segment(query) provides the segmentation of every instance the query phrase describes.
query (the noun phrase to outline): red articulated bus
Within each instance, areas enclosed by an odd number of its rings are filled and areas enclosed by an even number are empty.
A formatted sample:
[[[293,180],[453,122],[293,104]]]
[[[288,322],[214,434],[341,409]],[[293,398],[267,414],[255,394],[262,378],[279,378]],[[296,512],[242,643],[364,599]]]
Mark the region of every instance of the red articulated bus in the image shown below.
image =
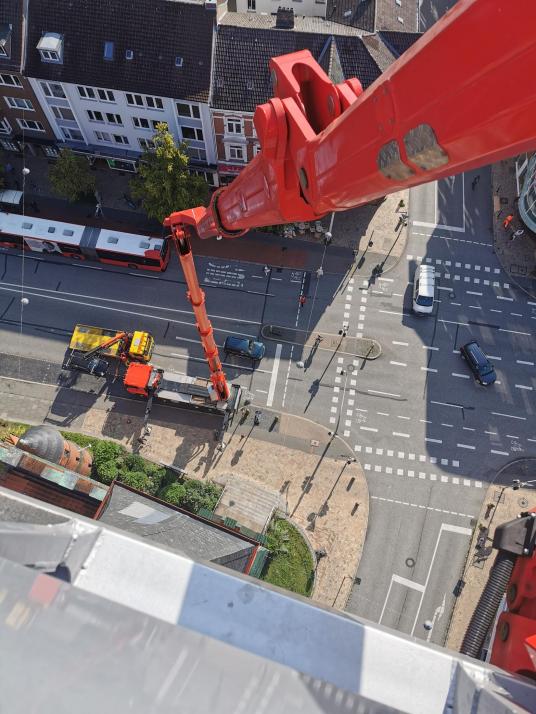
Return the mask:
[[[0,212],[0,246],[27,250],[35,252],[61,255],[73,259],[90,260],[137,269],[156,271],[164,271],[168,265],[170,254],[170,243],[167,237],[151,237],[123,232],[107,228],[99,228],[4,212]]]

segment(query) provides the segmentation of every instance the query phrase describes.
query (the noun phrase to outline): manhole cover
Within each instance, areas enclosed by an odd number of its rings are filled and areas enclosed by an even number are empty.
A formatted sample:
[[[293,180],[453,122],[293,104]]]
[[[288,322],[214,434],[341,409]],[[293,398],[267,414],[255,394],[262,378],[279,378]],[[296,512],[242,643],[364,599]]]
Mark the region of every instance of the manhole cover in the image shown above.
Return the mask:
[[[529,503],[527,498],[523,497],[517,500],[520,507],[524,508],[528,507]]]

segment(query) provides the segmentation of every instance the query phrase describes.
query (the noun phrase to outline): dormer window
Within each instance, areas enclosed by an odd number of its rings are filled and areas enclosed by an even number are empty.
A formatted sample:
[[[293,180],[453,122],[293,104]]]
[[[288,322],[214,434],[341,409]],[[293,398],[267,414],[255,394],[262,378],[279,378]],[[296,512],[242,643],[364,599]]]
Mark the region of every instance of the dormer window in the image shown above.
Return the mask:
[[[42,36],[37,45],[37,48],[40,53],[42,61],[54,63],[61,63],[63,60],[63,37],[57,33],[47,32]]]
[[[12,26],[8,24],[2,23],[0,26],[0,59],[5,58],[10,58],[11,52],[11,36]]]

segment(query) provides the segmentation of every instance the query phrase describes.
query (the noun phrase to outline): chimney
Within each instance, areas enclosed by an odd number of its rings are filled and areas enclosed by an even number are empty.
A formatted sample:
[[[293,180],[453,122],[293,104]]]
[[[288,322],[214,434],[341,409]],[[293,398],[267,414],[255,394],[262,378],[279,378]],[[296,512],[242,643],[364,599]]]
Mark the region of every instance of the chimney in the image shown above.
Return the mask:
[[[293,8],[278,7],[277,11],[276,22],[276,28],[283,29],[294,29],[294,12]]]

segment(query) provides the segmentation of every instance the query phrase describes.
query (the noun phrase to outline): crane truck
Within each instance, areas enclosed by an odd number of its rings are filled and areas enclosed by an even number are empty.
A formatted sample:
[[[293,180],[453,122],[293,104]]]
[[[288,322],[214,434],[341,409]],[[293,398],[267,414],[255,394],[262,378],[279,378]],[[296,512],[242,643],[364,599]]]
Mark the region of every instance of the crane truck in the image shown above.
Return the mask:
[[[362,205],[396,191],[450,176],[515,155],[536,150],[536,32],[536,3],[532,0],[461,0],[382,74],[365,92],[357,78],[333,84],[307,49],[269,60],[274,97],[255,109],[254,122],[261,150],[230,185],[216,190],[209,205],[173,213],[165,219],[185,275],[190,300],[218,399],[225,403],[230,393],[205,307],[205,296],[199,285],[192,255],[191,238],[238,238],[254,227],[321,219],[325,214]],[[515,619],[519,650],[535,630],[533,616]],[[536,550],[534,542],[524,555],[534,561]],[[522,584],[525,590],[531,590],[526,577]]]

